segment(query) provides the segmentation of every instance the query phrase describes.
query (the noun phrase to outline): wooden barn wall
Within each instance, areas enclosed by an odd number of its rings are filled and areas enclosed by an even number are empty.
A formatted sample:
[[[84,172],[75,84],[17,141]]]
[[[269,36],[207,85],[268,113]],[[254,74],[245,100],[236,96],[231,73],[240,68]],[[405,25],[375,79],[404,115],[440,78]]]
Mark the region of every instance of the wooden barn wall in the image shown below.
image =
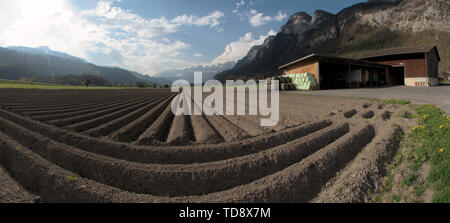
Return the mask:
[[[295,74],[306,73],[310,73],[314,74],[315,78],[319,85],[320,85],[319,80],[320,82],[319,75],[319,63],[316,59],[316,61],[306,61],[297,63],[285,68],[285,74]]]
[[[382,61],[378,62],[383,64],[390,65],[398,65],[401,63],[405,64],[404,65],[405,71],[405,78],[423,77],[427,77],[426,66],[425,59],[402,59],[404,60],[399,59],[399,60]]]

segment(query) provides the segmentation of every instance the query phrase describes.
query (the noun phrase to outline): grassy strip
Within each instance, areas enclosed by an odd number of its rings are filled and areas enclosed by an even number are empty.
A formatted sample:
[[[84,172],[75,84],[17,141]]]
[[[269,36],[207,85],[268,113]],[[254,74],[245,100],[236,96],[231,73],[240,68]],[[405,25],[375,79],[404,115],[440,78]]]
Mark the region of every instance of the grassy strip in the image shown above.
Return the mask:
[[[360,97],[357,99],[364,100],[368,100],[376,103],[391,104],[406,105],[412,103],[408,100],[404,100],[392,99],[380,99],[370,98]]]
[[[143,88],[133,87],[104,87],[92,86],[88,87],[84,86],[74,86],[56,85],[45,83],[34,82],[32,83],[12,80],[8,80],[0,79],[0,88],[4,88],[25,89],[36,89],[57,90],[109,90],[130,89],[141,89]]]
[[[448,151],[450,148],[450,117],[446,116],[443,111],[435,106],[429,105],[422,105],[420,106],[416,106],[417,115],[419,119],[419,125],[414,127],[410,137],[414,144],[413,152],[409,155],[408,160],[412,161],[411,169],[415,172],[421,167],[424,162],[430,161],[432,167],[427,180],[434,186],[434,194],[431,202],[444,203],[450,203],[450,152]]]

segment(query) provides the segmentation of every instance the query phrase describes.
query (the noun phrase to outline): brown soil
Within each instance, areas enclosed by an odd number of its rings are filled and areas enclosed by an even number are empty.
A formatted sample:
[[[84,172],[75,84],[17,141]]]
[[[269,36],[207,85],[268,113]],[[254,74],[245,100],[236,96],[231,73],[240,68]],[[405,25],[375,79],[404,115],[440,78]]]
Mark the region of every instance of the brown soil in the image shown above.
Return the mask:
[[[394,136],[406,133],[393,128],[394,123],[406,129],[410,123],[395,115],[408,107],[372,104],[365,100],[280,94],[280,121],[275,127],[260,127],[259,122],[262,115],[252,116],[174,116],[170,110],[170,102],[175,95],[163,90],[82,91],[0,90],[0,165],[5,168],[0,170],[0,178],[5,186],[0,189],[0,202],[21,202],[34,201],[37,195],[42,202],[365,202],[369,201],[367,190],[376,190],[386,172],[386,166],[391,162],[398,147]]]
[[[12,178],[11,178],[5,170],[0,166],[0,203],[34,203],[37,197],[31,194],[27,191],[19,184]]]

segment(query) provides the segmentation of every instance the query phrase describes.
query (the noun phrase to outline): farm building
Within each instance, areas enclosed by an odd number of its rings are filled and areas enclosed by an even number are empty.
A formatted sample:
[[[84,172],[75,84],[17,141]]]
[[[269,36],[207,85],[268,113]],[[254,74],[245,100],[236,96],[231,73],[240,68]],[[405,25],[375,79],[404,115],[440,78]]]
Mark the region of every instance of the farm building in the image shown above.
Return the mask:
[[[313,74],[316,79],[318,86],[311,90],[317,90],[347,88],[355,88],[371,86],[397,85],[418,86],[430,86],[438,84],[438,65],[440,58],[436,47],[412,47],[408,48],[401,48],[375,52],[363,58],[355,59],[315,54],[309,55],[280,67],[286,75],[293,74],[308,73]]]
[[[391,66],[391,72],[390,76],[394,82],[404,83],[407,86],[434,86],[439,84],[438,75],[438,66],[440,61],[440,57],[437,48],[434,46],[422,46],[418,47],[414,47],[390,49],[374,52],[359,59],[364,60],[371,61]]]

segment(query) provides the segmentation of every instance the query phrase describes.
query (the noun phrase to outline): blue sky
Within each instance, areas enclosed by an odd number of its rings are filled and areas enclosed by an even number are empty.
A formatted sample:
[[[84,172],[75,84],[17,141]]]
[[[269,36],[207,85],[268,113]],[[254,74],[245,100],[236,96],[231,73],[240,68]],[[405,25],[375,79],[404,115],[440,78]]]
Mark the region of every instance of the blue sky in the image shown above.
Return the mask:
[[[0,0],[0,46],[19,45],[33,47],[48,45],[51,49],[62,51],[100,65],[118,66],[151,75],[167,69],[175,69],[192,66],[222,63],[242,58],[253,45],[261,44],[267,36],[275,34],[291,15],[302,10],[312,15],[316,9],[321,9],[335,14],[344,8],[363,1],[351,0],[187,0],[42,0]]]

